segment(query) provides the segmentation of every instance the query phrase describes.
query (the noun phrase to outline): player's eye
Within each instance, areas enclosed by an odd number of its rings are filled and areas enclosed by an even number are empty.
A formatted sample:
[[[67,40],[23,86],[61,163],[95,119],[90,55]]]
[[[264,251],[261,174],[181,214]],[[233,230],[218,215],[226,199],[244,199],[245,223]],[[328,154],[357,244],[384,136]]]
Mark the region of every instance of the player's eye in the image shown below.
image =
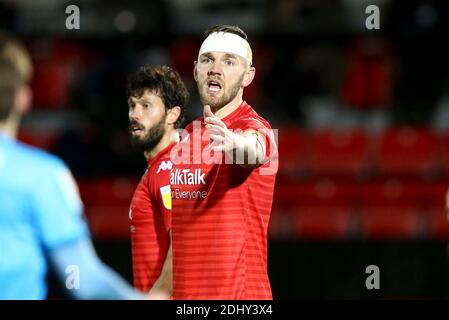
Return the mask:
[[[143,106],[144,109],[148,109],[150,106],[148,103],[144,103]]]
[[[235,64],[235,62],[231,60],[228,59],[224,61],[225,65],[228,66],[234,66]]]
[[[206,63],[204,64],[209,63],[210,63],[213,61],[208,57],[204,57],[201,59],[201,63]]]

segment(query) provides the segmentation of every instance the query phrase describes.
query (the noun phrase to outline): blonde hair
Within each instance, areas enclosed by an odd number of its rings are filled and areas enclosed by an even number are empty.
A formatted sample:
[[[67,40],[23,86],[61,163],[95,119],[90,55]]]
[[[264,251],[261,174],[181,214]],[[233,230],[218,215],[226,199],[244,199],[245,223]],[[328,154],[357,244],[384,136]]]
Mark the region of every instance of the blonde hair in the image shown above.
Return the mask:
[[[7,118],[13,106],[16,92],[21,87],[27,84],[31,79],[33,72],[32,62],[28,52],[25,47],[21,42],[11,35],[0,31],[0,121]]]
[[[32,77],[33,69],[31,59],[29,54],[25,47],[19,40],[15,39],[12,35],[2,32],[0,32],[0,62],[3,64],[10,64],[21,79],[25,83],[29,81]]]

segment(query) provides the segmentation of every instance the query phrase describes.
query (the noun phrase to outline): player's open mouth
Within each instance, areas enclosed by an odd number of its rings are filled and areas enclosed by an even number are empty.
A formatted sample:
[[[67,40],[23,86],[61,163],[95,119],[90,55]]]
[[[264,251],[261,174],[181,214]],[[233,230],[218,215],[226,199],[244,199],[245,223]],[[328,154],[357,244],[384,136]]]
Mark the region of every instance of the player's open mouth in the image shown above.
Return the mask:
[[[220,92],[222,88],[221,84],[217,81],[211,80],[210,79],[207,83],[208,92],[211,93],[216,93]]]
[[[130,132],[134,134],[141,134],[139,133],[143,132],[143,127],[135,124],[134,125],[130,125]]]

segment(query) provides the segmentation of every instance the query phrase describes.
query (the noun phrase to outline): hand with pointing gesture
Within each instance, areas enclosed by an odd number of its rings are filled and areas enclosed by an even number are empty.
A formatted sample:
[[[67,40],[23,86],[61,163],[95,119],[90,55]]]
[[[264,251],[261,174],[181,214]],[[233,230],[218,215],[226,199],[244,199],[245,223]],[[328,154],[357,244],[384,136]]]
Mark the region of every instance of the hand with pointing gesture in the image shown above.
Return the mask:
[[[229,130],[224,122],[220,118],[213,114],[211,110],[209,105],[204,105],[204,120],[206,127],[206,129],[210,131],[211,149],[218,152],[232,153],[235,149],[240,147],[244,147],[245,139],[243,136],[236,134]]]
[[[209,105],[204,105],[204,120],[207,130],[211,133],[210,137],[211,143],[209,148],[216,152],[223,152],[233,159],[233,163],[239,164],[241,166],[247,168],[254,168],[260,165],[263,154],[261,143],[258,139],[258,133],[253,130],[249,130],[245,131],[240,134],[234,132],[228,129],[225,123],[218,117],[212,113]]]

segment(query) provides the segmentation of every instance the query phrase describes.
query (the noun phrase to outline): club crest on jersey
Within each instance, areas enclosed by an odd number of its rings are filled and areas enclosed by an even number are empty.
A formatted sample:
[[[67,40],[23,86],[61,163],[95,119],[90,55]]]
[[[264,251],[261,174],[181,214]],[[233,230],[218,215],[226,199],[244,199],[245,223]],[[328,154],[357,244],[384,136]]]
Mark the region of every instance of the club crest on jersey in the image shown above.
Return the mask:
[[[158,174],[161,170],[171,170],[172,168],[172,162],[170,161],[162,161],[160,164],[160,165],[156,173]]]
[[[206,184],[205,179],[205,173],[202,173],[202,169],[196,169],[192,173],[190,169],[177,169],[173,171],[172,171],[170,175],[170,184],[173,185],[195,185]]]
[[[172,207],[171,190],[170,185],[166,185],[168,186],[161,187],[160,190],[162,198],[163,203],[165,208],[171,211]]]

